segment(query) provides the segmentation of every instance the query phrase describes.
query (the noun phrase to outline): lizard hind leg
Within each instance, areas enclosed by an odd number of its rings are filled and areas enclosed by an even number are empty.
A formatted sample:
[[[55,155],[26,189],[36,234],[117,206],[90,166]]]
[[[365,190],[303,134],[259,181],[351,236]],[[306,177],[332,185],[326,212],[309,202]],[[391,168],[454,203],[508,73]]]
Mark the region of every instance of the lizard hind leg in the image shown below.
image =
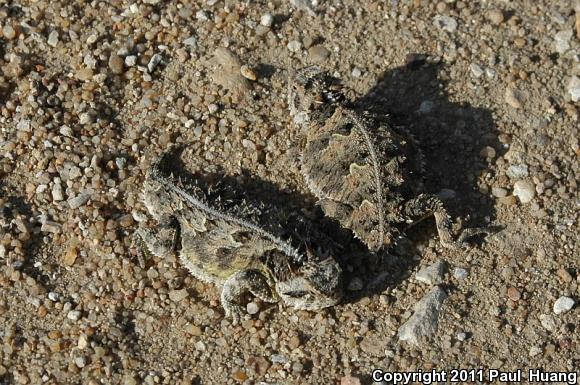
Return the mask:
[[[432,215],[434,216],[439,237],[442,245],[446,247],[457,247],[458,245],[454,239],[451,219],[442,201],[436,196],[428,194],[420,194],[419,196],[406,202],[404,208],[404,213],[408,218],[413,219],[417,218],[421,220],[426,217]]]
[[[137,244],[139,263],[144,265],[144,259],[145,255],[151,255],[151,254],[160,258],[165,258],[174,253],[176,247],[177,231],[175,228],[162,228],[155,231],[144,227],[139,227],[135,233],[135,243]]]

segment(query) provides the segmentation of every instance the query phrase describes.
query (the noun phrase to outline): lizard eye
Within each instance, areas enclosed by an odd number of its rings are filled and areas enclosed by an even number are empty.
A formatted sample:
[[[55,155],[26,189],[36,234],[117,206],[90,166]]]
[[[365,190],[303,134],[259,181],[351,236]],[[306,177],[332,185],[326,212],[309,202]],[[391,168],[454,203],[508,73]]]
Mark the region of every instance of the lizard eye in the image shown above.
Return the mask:
[[[306,291],[301,290],[297,290],[295,291],[291,291],[284,293],[284,295],[295,298],[299,298],[303,297],[309,293]]]

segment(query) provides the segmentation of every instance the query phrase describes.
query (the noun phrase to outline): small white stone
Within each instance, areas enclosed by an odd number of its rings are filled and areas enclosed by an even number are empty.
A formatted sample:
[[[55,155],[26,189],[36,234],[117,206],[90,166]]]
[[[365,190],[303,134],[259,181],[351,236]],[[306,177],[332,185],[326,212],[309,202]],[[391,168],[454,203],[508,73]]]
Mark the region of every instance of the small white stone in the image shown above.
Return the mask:
[[[530,357],[533,357],[538,355],[542,353],[542,349],[540,347],[536,346],[532,346],[530,349],[529,354]]]
[[[54,302],[58,301],[60,297],[57,292],[49,292],[48,295],[49,300],[53,301]]]
[[[96,42],[98,38],[99,37],[95,34],[93,34],[89,36],[86,41],[88,45],[89,44],[92,44]]]
[[[470,66],[470,69],[472,73],[475,78],[480,78],[483,74],[484,72],[482,68],[478,64],[474,63],[473,62]]]
[[[458,341],[465,341],[465,340],[467,337],[466,333],[462,332],[458,332],[460,333],[457,333],[456,337]]]
[[[75,365],[79,368],[82,368],[86,366],[86,361],[85,357],[81,356],[74,358]]]
[[[418,281],[432,285],[436,285],[442,282],[445,273],[446,267],[445,263],[439,260],[423,268],[416,273],[415,278]]]
[[[77,347],[80,349],[84,349],[87,347],[88,343],[87,336],[83,334],[82,333],[79,337],[77,344]]]
[[[54,184],[51,192],[53,200],[54,201],[61,201],[64,199],[62,187],[60,183],[60,182]]]
[[[48,45],[52,47],[56,47],[58,45],[59,39],[59,35],[57,31],[52,31],[49,35],[47,42]]]
[[[561,31],[555,34],[554,37],[554,48],[558,53],[562,54],[566,52],[566,51],[570,49],[570,41],[573,35],[573,31],[571,30],[564,30],[566,31]]]
[[[453,274],[454,278],[461,280],[465,279],[468,275],[468,271],[466,269],[457,267],[459,268],[457,268],[454,269]]]
[[[125,57],[125,65],[128,67],[132,67],[136,65],[137,61],[137,56],[135,55],[130,55]]]
[[[291,41],[287,44],[287,48],[292,52],[296,52],[300,51],[301,47],[301,43],[295,40],[292,41]]]
[[[526,180],[518,180],[514,185],[513,191],[513,195],[519,198],[522,203],[529,203],[534,198],[535,194],[535,188],[534,184],[530,181]]]
[[[552,332],[556,331],[557,327],[557,324],[553,316],[544,314],[540,314],[539,318],[542,326],[547,330]]]
[[[351,71],[351,75],[355,78],[359,78],[362,74],[362,71],[358,68],[356,67]]]
[[[457,21],[453,18],[448,16],[438,15],[433,18],[435,26],[448,32],[452,33],[456,31],[458,25]]]
[[[562,296],[554,303],[553,310],[555,314],[561,314],[566,312],[572,309],[575,303],[575,301],[571,298],[566,296]]]
[[[254,302],[249,302],[246,306],[246,310],[248,314],[253,315],[258,313],[259,311],[260,310],[258,305]]]
[[[17,124],[16,128],[20,131],[30,131],[30,120],[28,119],[21,119]]]
[[[266,27],[270,27],[273,25],[274,19],[273,15],[269,13],[262,15],[261,19],[260,20],[260,24]]]
[[[169,298],[174,302],[179,302],[184,299],[188,297],[189,295],[186,289],[183,289],[179,290],[171,290],[169,293]]]
[[[517,165],[513,165],[509,166],[506,172],[507,176],[515,180],[521,179],[526,177],[529,175],[528,166],[525,164],[515,164]]]
[[[209,18],[207,12],[203,10],[200,10],[196,12],[196,19],[198,20],[205,21],[209,20]]]
[[[46,221],[42,224],[41,229],[41,231],[50,233],[57,234],[61,232],[62,225],[58,223],[51,221]]]
[[[219,108],[217,104],[213,104],[213,103],[208,105],[208,112],[209,110],[210,114],[212,114],[217,112]]]
[[[577,103],[580,99],[580,79],[576,76],[572,76],[572,77],[568,83],[568,87],[567,90],[570,95],[572,101]]]
[[[80,319],[82,313],[80,312],[82,311],[74,310],[70,310],[67,315],[67,318],[71,320],[76,321]]]
[[[69,126],[63,125],[65,126],[61,126],[61,127],[59,130],[60,134],[68,137],[72,137],[73,136],[73,132],[71,128]]]
[[[183,41],[183,44],[186,46],[195,47],[197,44],[197,39],[195,37],[191,36]]]
[[[161,61],[162,60],[162,56],[159,54],[154,54],[151,58],[147,66],[149,73],[152,73]]]

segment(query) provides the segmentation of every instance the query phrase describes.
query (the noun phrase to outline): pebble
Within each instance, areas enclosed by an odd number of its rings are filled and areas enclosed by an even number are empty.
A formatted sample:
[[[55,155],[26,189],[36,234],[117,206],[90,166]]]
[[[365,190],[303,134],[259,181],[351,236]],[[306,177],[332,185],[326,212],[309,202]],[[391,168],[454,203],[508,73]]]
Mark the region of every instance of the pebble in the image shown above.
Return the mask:
[[[58,45],[59,39],[59,35],[57,31],[52,31],[49,35],[48,37],[47,44],[52,47],[56,47]]]
[[[124,59],[119,56],[115,54],[111,54],[108,63],[109,67],[114,74],[122,74],[124,71]]]
[[[565,296],[561,296],[561,297],[557,299],[553,306],[553,309],[554,313],[558,315],[566,312],[572,309],[575,303],[575,302],[572,298]]]
[[[78,257],[78,250],[75,244],[67,249],[63,256],[63,263],[67,266],[72,266],[75,264],[76,260]]]
[[[491,192],[492,190],[492,195],[498,198],[502,198],[507,196],[508,192],[505,188],[497,187],[492,187]]]
[[[309,56],[312,62],[317,64],[323,62],[328,59],[330,55],[330,51],[323,46],[319,45],[314,45],[309,48],[308,51]]]
[[[521,91],[517,90],[510,86],[507,86],[505,92],[504,97],[507,104],[516,109],[521,109],[523,106],[524,99],[524,95]]]
[[[473,64],[470,64],[470,69],[472,73],[475,78],[479,78],[483,75],[484,71],[481,66],[475,63],[471,63]]]
[[[208,110],[210,114],[212,114],[216,113],[219,109],[218,105],[213,103],[208,105]]]
[[[153,73],[153,72],[159,64],[161,62],[162,58],[161,54],[160,54],[157,53],[152,56],[147,65],[147,68],[149,73]]]
[[[269,13],[263,14],[260,19],[260,23],[261,25],[266,27],[270,27],[273,25],[274,21],[274,17],[272,14]]]
[[[547,330],[551,332],[553,332],[557,330],[557,325],[556,321],[553,316],[544,314],[541,314],[539,317],[541,325]]]
[[[516,180],[524,178],[528,176],[529,175],[528,166],[525,164],[516,164],[518,165],[513,165],[509,166],[506,172],[506,175],[512,179]]]
[[[532,346],[530,349],[529,354],[529,356],[533,357],[538,355],[542,353],[542,349],[540,347],[536,346]]]
[[[454,278],[462,280],[468,277],[468,272],[466,269],[457,267],[456,269],[455,267],[453,274]]]
[[[301,43],[299,41],[293,40],[287,44],[287,48],[292,52],[296,52],[300,51],[301,47]]]
[[[254,302],[249,302],[246,306],[246,310],[248,314],[253,315],[258,313],[260,309],[258,305]]]
[[[501,10],[497,9],[491,9],[493,10],[489,10],[487,16],[489,20],[493,23],[497,25],[503,23],[504,19],[504,14]]]
[[[50,233],[57,234],[61,232],[62,225],[53,221],[49,221],[47,220],[42,224],[41,229],[42,232],[46,232]]]
[[[399,328],[398,337],[401,341],[406,341],[413,345],[419,346],[422,339],[430,337],[435,334],[437,327],[439,313],[443,303],[447,296],[444,290],[439,287],[434,287],[431,291],[424,296],[414,307],[414,314]]]
[[[254,81],[257,79],[257,75],[252,68],[246,65],[242,65],[240,68],[240,72],[243,77],[250,80]]]
[[[188,293],[186,289],[181,289],[179,290],[171,290],[169,293],[169,299],[173,301],[174,302],[179,302],[188,297],[189,294]]]
[[[59,300],[60,296],[55,292],[49,292],[47,296],[51,301],[56,302]]]
[[[521,299],[521,294],[520,290],[512,286],[513,287],[509,287],[507,291],[508,298],[512,300],[513,301],[517,301]]]
[[[456,334],[456,337],[458,341],[465,341],[465,340],[467,337],[466,333],[464,332],[460,332]]]
[[[347,290],[352,291],[358,291],[362,290],[363,286],[363,284],[362,280],[358,277],[354,277],[349,283],[347,287]]]
[[[434,20],[434,22],[435,26],[448,32],[452,33],[456,31],[458,25],[457,21],[453,18],[449,16],[440,15],[436,15],[433,20]]]
[[[580,99],[580,78],[577,76],[572,76],[568,83],[567,87],[567,91],[570,96],[571,100],[574,102],[578,102]]]
[[[67,201],[68,204],[71,209],[76,209],[84,205],[88,202],[90,198],[90,194],[88,193],[81,193],[76,196],[69,199]]]
[[[530,181],[526,180],[518,180],[514,185],[513,191],[513,195],[519,198],[520,202],[525,203],[529,203],[534,197],[536,192],[534,184]]]
[[[59,202],[57,201],[61,201],[64,199],[62,187],[59,180],[59,182],[58,183],[54,183],[51,193],[53,200],[54,201]]]
[[[88,344],[87,336],[85,334],[81,334],[77,342],[77,347],[82,350],[86,348]]]
[[[10,40],[14,39],[16,36],[16,32],[14,28],[10,25],[6,24],[2,29],[3,36],[7,39]]]
[[[416,273],[415,278],[416,280],[432,285],[436,285],[442,282],[447,267],[445,261],[438,260],[430,265],[421,269]]]
[[[137,56],[135,55],[130,55],[125,57],[125,65],[128,67],[132,67],[136,65],[137,61]]]
[[[361,71],[358,67],[354,67],[351,72],[351,76],[355,78],[359,78],[362,74],[362,69]]]
[[[572,282],[573,278],[571,274],[566,269],[562,268],[561,268],[557,270],[557,274],[563,282],[568,283]]]
[[[74,359],[75,364],[78,368],[82,368],[86,366],[86,358],[82,356],[79,356]]]
[[[566,31],[561,31],[555,34],[554,37],[554,47],[555,51],[561,54],[562,54],[569,50],[570,48],[570,41],[573,35],[573,31],[571,30],[564,30]]]
[[[67,318],[74,321],[78,321],[81,317],[81,311],[77,310],[70,310],[67,315]]]

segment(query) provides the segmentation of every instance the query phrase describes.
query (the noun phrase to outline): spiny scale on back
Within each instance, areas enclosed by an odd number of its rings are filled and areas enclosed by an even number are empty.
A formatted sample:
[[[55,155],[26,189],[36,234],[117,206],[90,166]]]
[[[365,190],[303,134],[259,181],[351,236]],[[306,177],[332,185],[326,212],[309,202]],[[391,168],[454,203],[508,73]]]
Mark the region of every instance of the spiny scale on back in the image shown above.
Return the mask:
[[[324,259],[302,253],[292,242],[283,240],[281,236],[283,229],[280,225],[281,216],[258,202],[249,202],[242,198],[244,193],[236,194],[231,186],[222,186],[218,183],[212,186],[205,186],[200,180],[186,187],[167,173],[169,154],[165,155],[148,172],[144,183],[143,200],[150,214],[159,224],[159,229],[153,232],[141,226],[136,233],[149,251],[160,257],[176,251],[186,267],[199,279],[222,286],[221,300],[227,315],[237,318],[242,311],[239,302],[243,293],[248,291],[264,301],[277,302],[280,298],[286,303],[299,309],[315,310],[336,304],[342,296],[341,270],[336,261],[330,257]]]
[[[325,214],[338,220],[343,226],[352,230],[372,251],[391,246],[399,236],[401,224],[418,220],[427,215],[434,214],[441,241],[445,245],[452,245],[451,221],[441,201],[433,195],[419,194],[422,187],[421,174],[423,158],[412,136],[403,129],[390,124],[387,117],[374,115],[367,111],[360,111],[349,102],[343,93],[339,83],[318,67],[312,66],[301,70],[292,76],[289,82],[289,108],[295,123],[301,127],[304,135],[304,142],[301,160],[301,170],[310,189],[319,199],[319,203]]]

